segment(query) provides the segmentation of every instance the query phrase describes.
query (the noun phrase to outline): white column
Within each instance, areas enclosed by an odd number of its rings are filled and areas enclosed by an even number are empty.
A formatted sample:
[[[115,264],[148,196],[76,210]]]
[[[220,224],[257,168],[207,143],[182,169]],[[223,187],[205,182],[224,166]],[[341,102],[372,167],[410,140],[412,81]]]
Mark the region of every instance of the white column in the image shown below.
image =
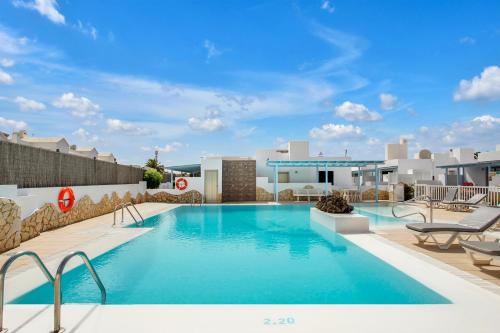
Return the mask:
[[[378,202],[379,192],[379,188],[378,190],[379,184],[379,176],[378,165],[375,165],[375,202]]]
[[[325,165],[325,195],[329,194],[328,193],[328,168],[326,163]]]

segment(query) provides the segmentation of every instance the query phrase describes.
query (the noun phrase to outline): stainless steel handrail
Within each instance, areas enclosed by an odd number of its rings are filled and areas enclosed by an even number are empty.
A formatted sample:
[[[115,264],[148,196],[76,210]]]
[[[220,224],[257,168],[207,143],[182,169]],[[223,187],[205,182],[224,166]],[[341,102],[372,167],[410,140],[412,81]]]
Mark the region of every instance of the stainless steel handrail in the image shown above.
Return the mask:
[[[128,202],[126,203],[122,203],[115,206],[113,214],[113,221],[114,219],[113,226],[117,225],[116,224],[116,214],[117,208],[121,207],[121,223],[125,222],[124,221],[124,209],[128,209],[127,210],[133,219],[136,225],[143,225],[144,223],[144,219],[136,207],[132,202]],[[132,206],[137,214],[138,214],[141,220],[141,224],[132,213],[128,207]]]
[[[62,303],[61,284],[62,277],[65,267],[69,260],[75,256],[79,256],[83,261],[99,288],[101,292],[101,304],[106,304],[106,291],[104,286],[88,257],[83,251],[75,251],[68,254],[60,263],[55,276],[54,283],[54,328],[53,332],[61,332],[61,307]]]
[[[393,216],[396,218],[403,218],[415,215],[421,215],[424,221],[424,223],[427,223],[427,219],[425,215],[421,212],[414,212],[409,214],[403,215],[396,215],[395,210],[395,206],[396,208],[399,204],[403,204],[411,202],[415,202],[418,198],[413,198],[408,200],[401,203],[394,204],[391,211]],[[424,195],[420,197],[427,199],[426,200],[429,204],[429,213],[430,223],[433,223],[433,200],[429,197],[431,196]]]
[[[4,263],[0,269],[0,332],[5,332],[8,330],[3,327],[3,317],[4,299],[4,295],[5,277],[8,270],[12,263],[19,258],[24,256],[28,256],[32,258],[37,264],[47,279],[51,284],[54,284],[54,278],[47,268],[43,263],[39,256],[33,251],[23,251],[14,254]]]

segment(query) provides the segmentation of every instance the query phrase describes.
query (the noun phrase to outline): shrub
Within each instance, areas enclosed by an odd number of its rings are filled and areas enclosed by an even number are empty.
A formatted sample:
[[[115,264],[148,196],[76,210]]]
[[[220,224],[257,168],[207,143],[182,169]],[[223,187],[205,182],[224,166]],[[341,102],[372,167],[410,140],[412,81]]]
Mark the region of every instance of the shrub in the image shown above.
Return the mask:
[[[147,183],[147,188],[150,189],[154,189],[159,188],[159,186],[163,178],[162,174],[158,171],[154,169],[148,169],[144,174],[144,179]]]
[[[333,195],[329,195],[322,197],[317,203],[315,207],[324,212],[336,214],[347,214],[353,211],[354,207],[348,204],[347,200],[343,198],[340,194],[336,193],[331,194]]]

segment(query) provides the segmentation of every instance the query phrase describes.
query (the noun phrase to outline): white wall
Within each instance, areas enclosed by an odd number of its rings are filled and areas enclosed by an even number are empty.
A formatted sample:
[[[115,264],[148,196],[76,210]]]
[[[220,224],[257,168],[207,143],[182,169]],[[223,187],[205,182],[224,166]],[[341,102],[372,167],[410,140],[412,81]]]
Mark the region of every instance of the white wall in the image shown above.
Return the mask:
[[[19,189],[14,185],[16,189],[14,192],[11,185],[0,185],[0,196],[14,200],[21,208],[21,218],[24,218],[32,214],[32,212],[47,203],[51,203],[58,206],[58,196],[60,191],[63,187],[28,188]],[[137,184],[98,185],[92,186],[72,186],[76,201],[87,195],[96,203],[100,201],[106,193],[109,197],[115,191],[120,197],[124,196],[126,192],[130,192],[134,198],[139,193],[144,193],[146,190],[146,182],[141,181]]]
[[[200,191],[204,197],[205,194],[204,189],[204,180],[205,170],[217,170],[218,174],[218,193],[222,193],[222,158],[206,158],[201,160],[201,177],[199,177],[201,180]]]

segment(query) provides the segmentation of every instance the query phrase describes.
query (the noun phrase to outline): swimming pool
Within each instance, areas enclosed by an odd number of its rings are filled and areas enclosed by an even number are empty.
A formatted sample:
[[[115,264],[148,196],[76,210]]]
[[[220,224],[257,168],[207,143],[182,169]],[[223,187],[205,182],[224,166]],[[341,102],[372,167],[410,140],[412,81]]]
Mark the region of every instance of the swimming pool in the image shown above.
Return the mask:
[[[295,205],[229,205],[211,206],[197,207],[183,206],[162,214],[145,219],[145,227],[154,228],[149,232],[97,257],[92,260],[107,290],[109,304],[439,304],[450,303],[447,299],[405,274],[350,242],[340,235],[327,230],[320,225],[309,220],[309,206]],[[63,275],[63,294],[65,303],[87,302],[98,303],[100,294],[92,279],[83,266],[79,266]],[[52,304],[52,286],[45,284],[14,300],[13,303]]]

